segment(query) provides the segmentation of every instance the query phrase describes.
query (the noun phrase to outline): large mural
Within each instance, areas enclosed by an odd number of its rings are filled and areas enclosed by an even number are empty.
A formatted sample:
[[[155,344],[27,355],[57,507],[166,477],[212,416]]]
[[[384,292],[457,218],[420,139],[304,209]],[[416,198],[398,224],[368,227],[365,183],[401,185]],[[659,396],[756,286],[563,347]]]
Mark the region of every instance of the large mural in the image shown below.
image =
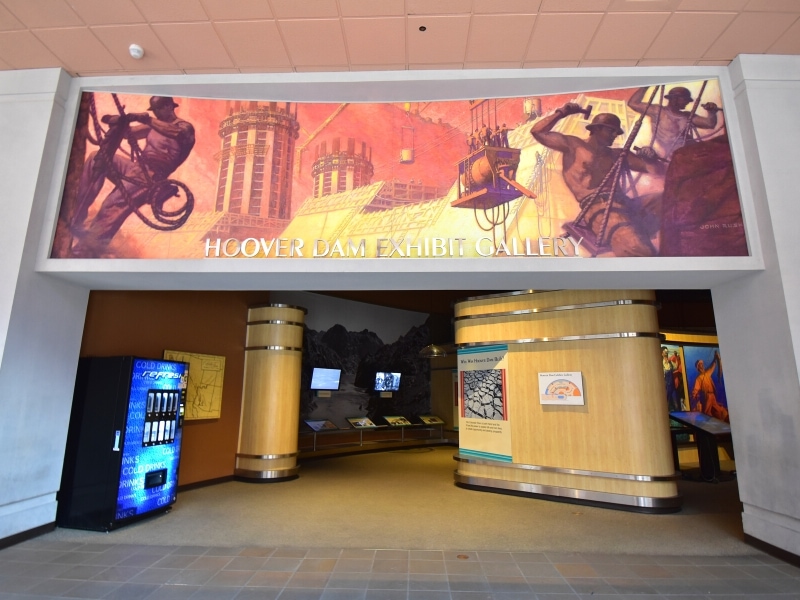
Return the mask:
[[[85,92],[82,97],[51,255],[55,258],[251,258],[511,258],[748,256],[748,250],[719,85],[715,79],[667,85],[550,96],[405,103],[307,103],[216,100]]]

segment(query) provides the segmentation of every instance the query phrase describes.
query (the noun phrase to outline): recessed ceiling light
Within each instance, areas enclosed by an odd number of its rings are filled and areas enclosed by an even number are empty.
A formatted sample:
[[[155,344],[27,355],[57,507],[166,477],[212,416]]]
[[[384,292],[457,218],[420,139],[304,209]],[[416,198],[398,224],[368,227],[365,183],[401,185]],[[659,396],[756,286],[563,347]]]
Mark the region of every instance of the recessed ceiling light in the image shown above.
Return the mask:
[[[144,54],[144,49],[140,45],[136,44],[131,44],[129,47],[129,53],[131,57],[137,60],[143,58]]]
[[[423,32],[427,30],[426,25],[425,27],[424,25],[419,27],[419,31]]]

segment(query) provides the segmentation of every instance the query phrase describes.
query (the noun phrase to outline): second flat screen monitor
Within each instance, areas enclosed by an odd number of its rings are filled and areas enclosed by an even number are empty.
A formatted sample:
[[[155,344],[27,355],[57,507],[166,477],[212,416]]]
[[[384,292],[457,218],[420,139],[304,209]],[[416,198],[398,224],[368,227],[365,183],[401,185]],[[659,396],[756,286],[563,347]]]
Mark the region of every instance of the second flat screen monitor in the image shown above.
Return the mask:
[[[374,391],[398,391],[399,389],[401,375],[400,373],[386,372],[376,372]]]

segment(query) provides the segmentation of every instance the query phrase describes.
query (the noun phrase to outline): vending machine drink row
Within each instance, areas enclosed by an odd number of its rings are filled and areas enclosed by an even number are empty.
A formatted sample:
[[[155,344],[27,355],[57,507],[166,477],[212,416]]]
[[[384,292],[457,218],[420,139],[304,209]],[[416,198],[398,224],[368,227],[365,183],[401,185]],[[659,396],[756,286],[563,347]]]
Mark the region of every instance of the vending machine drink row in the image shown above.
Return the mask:
[[[176,500],[177,483],[188,368],[186,363],[128,356],[82,358],[79,363],[58,502],[56,524],[62,527],[107,531],[169,509]]]

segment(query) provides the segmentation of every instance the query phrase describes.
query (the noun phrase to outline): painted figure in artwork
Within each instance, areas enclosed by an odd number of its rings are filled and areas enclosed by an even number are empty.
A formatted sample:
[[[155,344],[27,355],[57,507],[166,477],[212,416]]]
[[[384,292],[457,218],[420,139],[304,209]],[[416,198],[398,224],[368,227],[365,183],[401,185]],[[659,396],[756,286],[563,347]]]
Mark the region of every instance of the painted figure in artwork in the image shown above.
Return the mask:
[[[84,166],[77,191],[76,208],[71,223],[71,231],[77,240],[72,249],[73,256],[96,256],[103,251],[129,216],[135,213],[152,227],[163,230],[172,230],[183,223],[168,219],[175,215],[166,210],[159,216],[158,209],[170,198],[182,191],[186,194],[185,218],[191,210],[192,194],[185,185],[169,177],[188,157],[195,143],[195,132],[192,124],[178,117],[174,110],[179,106],[170,96],[152,96],[149,101],[148,113],[125,113],[120,105],[120,114],[103,116],[101,120],[109,127],[99,145],[100,149],[89,156]],[[91,222],[86,224],[89,209],[102,189],[107,179],[115,185],[105,198]],[[155,223],[143,216],[138,209],[148,202],[153,208]],[[131,155],[120,152],[120,144],[126,140],[130,143]],[[144,140],[144,147],[139,151],[138,140]]]
[[[727,422],[729,421],[728,410],[717,401],[717,396],[716,385],[712,377],[716,368],[721,374],[721,363],[719,353],[715,352],[714,358],[711,364],[706,368],[702,359],[696,361],[695,366],[698,372],[691,394],[691,398],[693,410],[704,413],[708,415]]]
[[[677,149],[682,147],[693,138],[691,134],[693,129],[714,129],[717,124],[717,114],[720,109],[714,102],[707,102],[701,106],[708,114],[705,116],[684,110],[693,100],[690,90],[681,86],[677,86],[670,89],[664,97],[667,101],[666,105],[644,102],[645,96],[649,88],[645,87],[637,89],[628,101],[628,106],[637,113],[646,115],[650,118],[653,135],[653,147],[663,159],[669,160]]]
[[[616,115],[609,113],[598,113],[586,127],[589,132],[588,140],[552,131],[559,121],[571,115],[586,112],[576,103],[568,103],[540,120],[531,129],[532,136],[543,145],[562,153],[562,173],[565,183],[582,207],[591,202],[584,219],[594,234],[600,234],[609,200],[608,194],[594,201],[596,193],[624,150],[611,147],[617,137],[623,134],[620,120]],[[616,256],[654,256],[657,252],[650,238],[647,220],[658,211],[626,195],[616,185],[612,206],[608,215],[607,229],[608,243]],[[631,170],[663,176],[665,166],[652,151],[627,155],[627,164]]]

